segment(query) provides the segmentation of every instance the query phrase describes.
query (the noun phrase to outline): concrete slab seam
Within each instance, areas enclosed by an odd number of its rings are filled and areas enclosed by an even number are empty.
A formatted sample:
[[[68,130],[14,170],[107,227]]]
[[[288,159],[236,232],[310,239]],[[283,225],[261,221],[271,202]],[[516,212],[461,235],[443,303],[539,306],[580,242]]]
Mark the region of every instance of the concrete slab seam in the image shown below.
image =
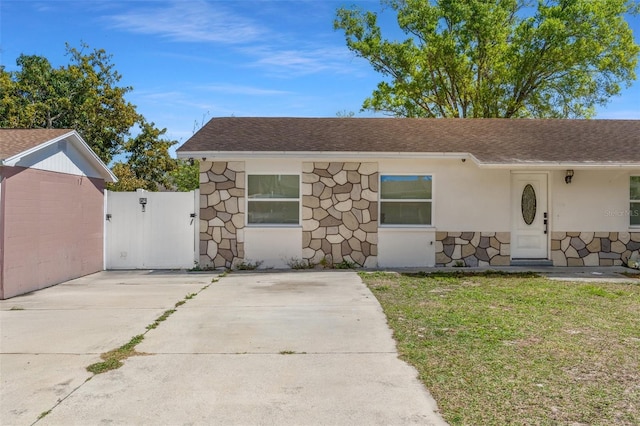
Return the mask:
[[[174,308],[167,310],[151,324],[147,326],[145,330],[141,335],[135,336],[126,344],[116,349],[100,354],[101,358],[106,354],[112,353],[126,346],[138,337],[142,337],[138,343],[140,343],[146,334],[157,327],[159,323],[165,321],[171,314],[175,312],[178,307],[186,303],[186,301],[192,299],[208,288],[214,283],[218,282],[220,278],[226,275],[226,272],[213,278],[210,283],[207,284],[194,293],[187,294],[185,297],[174,304]],[[113,368],[106,369],[97,373],[90,370],[91,367],[102,363],[99,362],[86,367],[87,371],[94,373],[89,377],[83,382],[57,401],[49,410],[44,410],[31,425],[32,426],[36,424],[50,413],[63,402],[71,396],[93,378],[97,375],[115,369],[119,368],[124,365],[118,360],[119,364]],[[131,349],[132,355],[136,356],[135,348],[135,344]],[[128,359],[128,356],[122,360]]]

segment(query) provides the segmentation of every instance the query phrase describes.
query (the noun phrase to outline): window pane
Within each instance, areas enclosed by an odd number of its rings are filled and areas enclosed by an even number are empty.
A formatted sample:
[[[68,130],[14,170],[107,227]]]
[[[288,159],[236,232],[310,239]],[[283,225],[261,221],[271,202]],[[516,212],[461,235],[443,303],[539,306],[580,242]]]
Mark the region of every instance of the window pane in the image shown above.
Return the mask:
[[[640,225],[640,202],[638,203],[630,203],[630,224],[636,226],[636,225]]]
[[[394,225],[431,225],[431,202],[381,202],[381,224]]]
[[[299,201],[248,201],[248,224],[299,224]]]
[[[299,198],[299,175],[248,175],[248,198]]]
[[[630,179],[630,199],[633,200],[640,200],[640,176],[632,176]]]
[[[381,177],[381,199],[431,199],[432,187],[432,176],[397,176],[385,175]]]

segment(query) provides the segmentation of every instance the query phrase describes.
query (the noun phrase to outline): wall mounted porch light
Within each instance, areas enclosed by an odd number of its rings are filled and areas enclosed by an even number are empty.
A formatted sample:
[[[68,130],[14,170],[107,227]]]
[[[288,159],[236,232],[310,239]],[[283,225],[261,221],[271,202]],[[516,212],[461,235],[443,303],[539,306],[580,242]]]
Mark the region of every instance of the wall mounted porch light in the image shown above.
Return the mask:
[[[570,170],[566,170],[565,181],[566,184],[570,184],[574,175],[574,170],[568,169]]]

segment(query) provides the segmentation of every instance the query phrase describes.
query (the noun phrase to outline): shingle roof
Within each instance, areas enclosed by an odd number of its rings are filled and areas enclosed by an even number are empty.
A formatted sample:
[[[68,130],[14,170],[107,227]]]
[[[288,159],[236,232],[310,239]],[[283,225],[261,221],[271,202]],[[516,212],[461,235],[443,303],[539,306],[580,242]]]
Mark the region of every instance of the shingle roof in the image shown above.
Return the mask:
[[[71,143],[89,162],[97,173],[96,177],[100,176],[107,182],[117,182],[117,178],[108,167],[93,151],[76,131],[71,129],[0,129],[0,166],[6,166],[13,167],[17,166],[24,167],[31,167],[32,165],[29,161],[29,155],[26,156],[26,162],[23,155],[17,155],[32,150],[37,151],[52,144],[61,139]]]
[[[69,129],[0,129],[0,159],[6,159],[35,147],[41,144],[71,132],[73,131]]]
[[[554,163],[640,164],[640,120],[564,120],[542,119],[420,119],[398,118],[242,118],[213,118],[177,150],[180,154],[215,152],[307,152],[418,153],[470,153],[482,164]]]

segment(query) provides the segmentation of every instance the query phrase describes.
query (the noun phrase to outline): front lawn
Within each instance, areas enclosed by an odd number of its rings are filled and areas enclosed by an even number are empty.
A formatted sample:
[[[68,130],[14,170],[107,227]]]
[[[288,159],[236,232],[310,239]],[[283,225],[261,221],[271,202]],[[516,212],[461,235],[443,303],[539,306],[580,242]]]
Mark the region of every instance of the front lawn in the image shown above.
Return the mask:
[[[429,276],[403,275],[377,272],[360,274],[384,308],[402,358],[416,367],[422,380],[437,402],[445,420],[454,425],[546,425],[564,424],[571,425],[640,425],[640,285],[565,283],[532,276],[442,274]]]

